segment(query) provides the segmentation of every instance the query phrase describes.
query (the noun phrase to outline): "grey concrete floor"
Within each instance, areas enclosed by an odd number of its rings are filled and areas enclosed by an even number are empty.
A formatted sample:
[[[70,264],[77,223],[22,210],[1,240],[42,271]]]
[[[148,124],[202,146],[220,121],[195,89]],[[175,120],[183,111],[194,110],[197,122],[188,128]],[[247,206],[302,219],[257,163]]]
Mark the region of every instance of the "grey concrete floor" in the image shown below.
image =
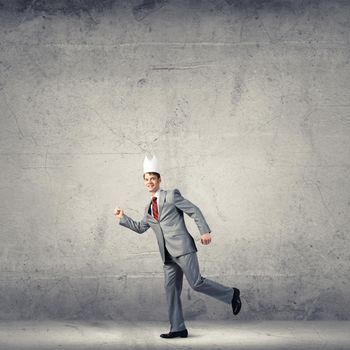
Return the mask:
[[[198,321],[187,322],[189,337],[185,339],[178,338],[170,340],[160,339],[159,334],[168,330],[168,324],[164,322],[125,322],[99,321],[93,322],[81,321],[36,321],[0,322],[0,350],[17,349],[51,349],[95,349],[216,349],[350,349],[350,322],[346,321],[257,321],[251,322],[234,320],[232,321],[212,321],[208,322]]]

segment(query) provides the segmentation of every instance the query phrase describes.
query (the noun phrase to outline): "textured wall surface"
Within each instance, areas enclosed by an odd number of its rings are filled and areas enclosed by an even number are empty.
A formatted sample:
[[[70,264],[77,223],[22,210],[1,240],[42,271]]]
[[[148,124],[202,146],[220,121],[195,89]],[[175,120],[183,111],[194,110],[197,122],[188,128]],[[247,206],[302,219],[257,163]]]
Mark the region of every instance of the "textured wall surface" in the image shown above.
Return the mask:
[[[119,1],[0,1],[0,217],[1,223],[0,266],[0,319],[91,318],[134,320],[167,320],[162,265],[153,231],[140,235],[119,226],[112,211],[117,204],[135,219],[140,219],[148,196],[142,182],[142,164],[145,152],[156,152],[161,164],[164,189],[178,187],[182,194],[201,208],[213,232],[213,244],[206,246],[198,245],[202,274],[225,284],[239,287],[245,300],[240,319],[350,319],[350,261],[349,257],[350,179],[350,3],[346,1]],[[194,292],[185,284],[182,293],[186,319],[232,318],[229,306]],[[197,240],[200,236],[193,222],[187,221],[193,235]]]

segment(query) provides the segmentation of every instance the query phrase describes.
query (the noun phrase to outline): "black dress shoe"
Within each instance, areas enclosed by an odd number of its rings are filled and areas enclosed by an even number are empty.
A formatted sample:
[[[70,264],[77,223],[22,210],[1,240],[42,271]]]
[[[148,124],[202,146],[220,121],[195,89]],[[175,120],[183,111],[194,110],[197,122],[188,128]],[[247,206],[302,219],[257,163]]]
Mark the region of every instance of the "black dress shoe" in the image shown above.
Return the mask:
[[[175,332],[171,332],[159,335],[161,336],[159,337],[166,338],[173,338],[177,337],[186,338],[188,336],[188,332],[186,328],[185,330]]]
[[[233,314],[236,315],[240,312],[241,308],[241,303],[240,294],[240,290],[236,288],[233,288],[234,292],[233,296],[232,301],[231,300]]]

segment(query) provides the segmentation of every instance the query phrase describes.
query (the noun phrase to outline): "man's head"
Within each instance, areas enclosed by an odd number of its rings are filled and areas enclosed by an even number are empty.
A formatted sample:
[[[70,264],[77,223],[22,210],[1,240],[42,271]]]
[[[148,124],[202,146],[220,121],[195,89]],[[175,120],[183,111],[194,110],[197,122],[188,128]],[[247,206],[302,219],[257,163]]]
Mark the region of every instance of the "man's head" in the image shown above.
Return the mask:
[[[161,180],[160,174],[156,172],[147,172],[143,174],[144,182],[144,183],[149,192],[154,193],[156,193],[160,186]]]

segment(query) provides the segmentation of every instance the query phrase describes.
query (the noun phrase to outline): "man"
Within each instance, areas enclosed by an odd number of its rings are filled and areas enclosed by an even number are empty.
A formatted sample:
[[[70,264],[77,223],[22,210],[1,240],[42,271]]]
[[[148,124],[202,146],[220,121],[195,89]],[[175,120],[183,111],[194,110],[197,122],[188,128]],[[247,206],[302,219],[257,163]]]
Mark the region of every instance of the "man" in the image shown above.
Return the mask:
[[[166,191],[160,188],[161,178],[157,160],[154,155],[151,161],[145,156],[144,165],[144,183],[151,196],[151,202],[147,204],[143,218],[140,222],[135,221],[124,213],[122,209],[116,208],[114,212],[115,216],[120,219],[119,224],[128,228],[138,233],[142,233],[151,227],[155,233],[163,263],[166,296],[168,307],[169,320],[171,325],[169,333],[161,334],[160,337],[164,338],[187,337],[188,333],[185,324],[182,310],[181,295],[183,277],[184,273],[192,289],[231,305],[233,314],[237,315],[241,308],[240,291],[236,288],[230,288],[201,276],[197,256],[197,250],[194,240],[186,228],[184,217],[184,212],[195,220],[201,235],[201,242],[205,245],[210,244],[211,240],[210,229],[199,208],[183,197],[178,189]]]

